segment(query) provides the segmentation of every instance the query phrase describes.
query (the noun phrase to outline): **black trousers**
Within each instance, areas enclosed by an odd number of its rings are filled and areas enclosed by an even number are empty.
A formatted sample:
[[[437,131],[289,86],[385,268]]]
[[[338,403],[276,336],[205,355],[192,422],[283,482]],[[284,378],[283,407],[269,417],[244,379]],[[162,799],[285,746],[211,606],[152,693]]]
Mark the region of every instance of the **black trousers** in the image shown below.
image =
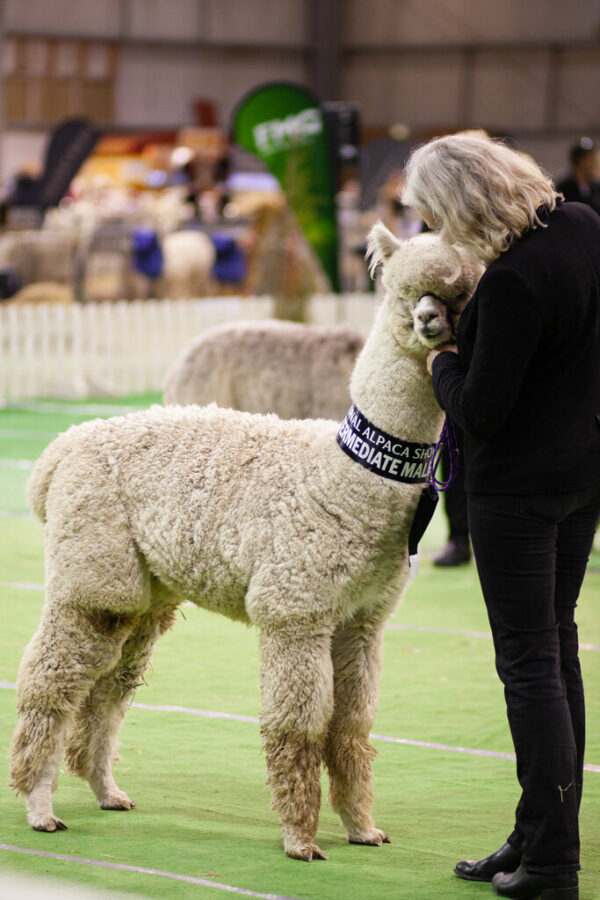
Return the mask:
[[[494,639],[497,672],[504,685],[507,713],[517,759],[517,776],[523,792],[516,810],[516,825],[508,841],[523,851],[523,864],[531,873],[559,873],[579,870],[579,841],[578,816],[582,790],[585,737],[585,711],[583,685],[578,655],[578,640],[575,610],[600,513],[600,487],[576,493],[512,496],[469,494],[469,523],[474,554]]]

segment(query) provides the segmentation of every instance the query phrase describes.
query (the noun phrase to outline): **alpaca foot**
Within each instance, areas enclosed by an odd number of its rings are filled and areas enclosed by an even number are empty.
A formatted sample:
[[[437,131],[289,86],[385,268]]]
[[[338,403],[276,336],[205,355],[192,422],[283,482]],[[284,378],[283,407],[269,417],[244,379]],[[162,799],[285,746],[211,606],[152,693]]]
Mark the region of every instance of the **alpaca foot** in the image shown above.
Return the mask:
[[[100,808],[104,810],[128,810],[136,807],[136,802],[128,797],[126,793],[118,789],[111,792],[99,800]]]
[[[32,790],[24,794],[27,813],[27,821],[35,831],[53,832],[67,829],[65,823],[54,815],[52,803],[52,787],[56,781],[55,774],[52,766],[48,765],[37,783]]]
[[[54,815],[37,816],[33,814],[28,814],[28,822],[35,831],[49,832],[49,833],[62,830],[67,830],[67,826],[64,822]]]
[[[378,828],[372,826],[372,828],[363,832],[353,833],[349,833],[348,838],[349,843],[354,844],[377,846],[380,846],[384,843],[391,843],[390,839],[385,832]]]
[[[308,843],[305,844],[299,843],[286,847],[286,855],[291,858],[309,862],[313,860],[327,860],[327,857],[316,844]]]

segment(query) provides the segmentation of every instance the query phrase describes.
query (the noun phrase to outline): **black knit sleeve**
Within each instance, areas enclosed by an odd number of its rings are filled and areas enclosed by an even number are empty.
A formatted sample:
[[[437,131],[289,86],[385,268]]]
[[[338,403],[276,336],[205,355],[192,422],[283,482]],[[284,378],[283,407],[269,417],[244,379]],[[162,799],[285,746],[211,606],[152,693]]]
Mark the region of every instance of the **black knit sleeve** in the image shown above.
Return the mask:
[[[451,352],[441,353],[433,362],[433,386],[437,400],[449,416],[470,435],[485,440],[491,438],[505,422],[514,406],[531,357],[538,345],[542,328],[538,302],[529,285],[517,271],[506,267],[485,273],[479,285],[477,325],[471,360],[466,363]]]

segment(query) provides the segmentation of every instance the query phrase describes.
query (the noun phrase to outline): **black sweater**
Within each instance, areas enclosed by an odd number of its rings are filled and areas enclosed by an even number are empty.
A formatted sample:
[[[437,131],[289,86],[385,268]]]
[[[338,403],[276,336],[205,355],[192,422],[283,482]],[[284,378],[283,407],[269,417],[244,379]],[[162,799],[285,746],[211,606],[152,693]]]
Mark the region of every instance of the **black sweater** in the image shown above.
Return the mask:
[[[465,432],[466,487],[469,492],[519,494],[576,491],[600,484],[600,217],[581,203],[562,203],[543,219],[548,226],[530,230],[488,267],[460,320],[457,336],[458,356],[448,351],[439,355],[433,362],[433,389],[442,408]]]

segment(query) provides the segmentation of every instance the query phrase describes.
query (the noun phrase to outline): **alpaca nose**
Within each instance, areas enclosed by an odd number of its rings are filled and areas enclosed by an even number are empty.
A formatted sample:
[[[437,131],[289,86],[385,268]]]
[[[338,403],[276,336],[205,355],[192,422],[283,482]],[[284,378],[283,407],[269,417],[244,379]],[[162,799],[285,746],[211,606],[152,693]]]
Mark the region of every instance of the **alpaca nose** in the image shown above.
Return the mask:
[[[428,295],[423,295],[413,312],[415,329],[417,334],[421,340],[436,340],[448,330],[448,323],[446,311],[441,302],[435,297]]]
[[[439,304],[432,298],[426,295],[420,299],[420,300],[415,311],[415,317],[418,322],[423,325],[426,325],[441,315],[441,310]]]

